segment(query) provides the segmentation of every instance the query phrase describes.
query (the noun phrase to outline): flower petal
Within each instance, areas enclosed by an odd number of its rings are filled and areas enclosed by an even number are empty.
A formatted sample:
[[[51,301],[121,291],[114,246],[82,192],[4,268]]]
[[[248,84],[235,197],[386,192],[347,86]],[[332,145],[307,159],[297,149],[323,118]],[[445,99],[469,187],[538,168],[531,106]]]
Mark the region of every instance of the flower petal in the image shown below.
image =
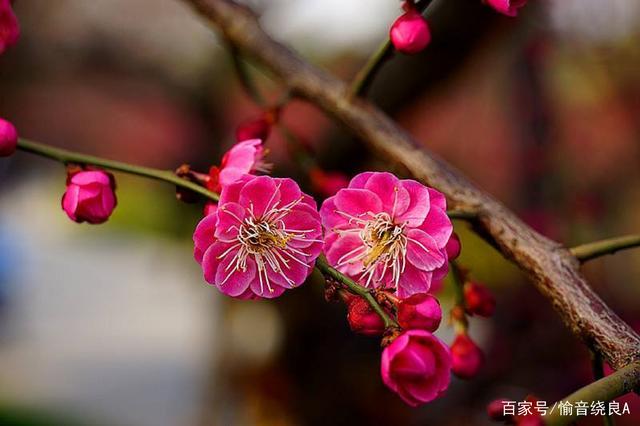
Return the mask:
[[[418,229],[411,229],[407,234],[408,241],[407,248],[407,259],[416,267],[425,271],[432,271],[441,266],[446,262],[446,255],[439,248],[435,240],[428,234]]]
[[[248,206],[248,210],[254,218],[259,218],[267,211],[274,207],[279,202],[280,196],[275,179],[267,176],[262,176],[253,178],[244,184],[243,188],[240,190],[239,203],[244,206]]]

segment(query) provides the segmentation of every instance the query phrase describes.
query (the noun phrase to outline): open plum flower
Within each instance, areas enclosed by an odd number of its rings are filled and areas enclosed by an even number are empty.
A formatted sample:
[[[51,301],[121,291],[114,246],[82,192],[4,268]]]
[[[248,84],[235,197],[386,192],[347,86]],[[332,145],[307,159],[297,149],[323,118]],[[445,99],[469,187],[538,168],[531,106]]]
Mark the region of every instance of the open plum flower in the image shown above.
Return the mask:
[[[354,177],[347,188],[340,190],[336,195],[325,200],[320,211],[325,230],[325,251],[328,261],[340,271],[352,277],[367,287],[395,289],[401,299],[416,293],[428,292],[432,281],[441,281],[448,271],[446,245],[452,233],[452,224],[446,213],[446,201],[442,194],[413,180],[401,180],[389,173],[379,172],[365,172]]]
[[[272,298],[280,296],[284,291],[301,285],[309,275],[322,248],[322,229],[315,201],[306,194],[302,193],[298,185],[291,179],[281,178],[245,176],[223,188],[217,210],[201,220],[194,233],[195,259],[201,263],[206,281],[214,285],[223,293],[236,298]]]

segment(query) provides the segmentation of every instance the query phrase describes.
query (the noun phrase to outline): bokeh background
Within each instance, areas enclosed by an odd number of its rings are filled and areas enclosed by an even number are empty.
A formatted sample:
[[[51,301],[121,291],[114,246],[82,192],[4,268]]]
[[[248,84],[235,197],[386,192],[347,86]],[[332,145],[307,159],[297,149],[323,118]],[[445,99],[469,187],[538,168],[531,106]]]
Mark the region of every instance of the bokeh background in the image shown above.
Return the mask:
[[[454,381],[446,397],[418,409],[409,408],[383,386],[379,377],[379,342],[349,332],[343,306],[324,302],[322,281],[314,275],[305,286],[274,301],[235,301],[223,297],[205,283],[192,256],[191,233],[202,212],[202,206],[177,203],[170,185],[117,174],[119,205],[109,222],[100,226],[76,225],[59,209],[66,176],[61,165],[23,153],[0,161],[0,424],[7,425],[365,425],[488,425],[483,407],[498,396],[521,401],[530,393],[550,403],[591,381],[589,353],[564,327],[549,305],[515,269],[459,222],[455,225],[463,240],[461,263],[494,292],[498,301],[495,318],[471,321],[471,334],[486,352],[487,365],[475,380]],[[422,55],[396,58],[385,66],[372,87],[371,98],[419,139],[517,212],[542,233],[570,245],[639,230],[640,219],[640,4],[635,0],[532,0],[517,19],[503,18],[476,0],[436,0],[429,11],[434,41]],[[150,166],[172,169],[185,162],[205,172],[232,143],[235,126],[261,113],[239,86],[223,44],[184,4],[176,0],[39,0],[15,2],[23,33],[19,45],[0,57],[0,115],[13,121],[24,136],[50,144]],[[396,0],[257,0],[249,3],[262,13],[262,24],[276,37],[292,45],[313,62],[348,80],[385,36],[401,7]],[[352,174],[368,169],[402,170],[369,153],[363,144],[307,103],[294,101],[283,110],[282,122],[322,168]],[[585,269],[594,288],[623,318],[640,328],[640,253],[631,251],[593,261]],[[293,153],[291,143],[276,129],[267,142],[277,175],[293,176],[309,189],[309,163]],[[253,67],[252,76],[271,100],[279,99],[283,88]],[[618,419],[619,426],[640,424],[638,395],[621,399],[631,404],[632,415]],[[452,302],[447,286],[440,293],[445,310]],[[453,332],[445,323],[438,334],[449,342]],[[588,419],[580,424],[599,424],[601,419]]]

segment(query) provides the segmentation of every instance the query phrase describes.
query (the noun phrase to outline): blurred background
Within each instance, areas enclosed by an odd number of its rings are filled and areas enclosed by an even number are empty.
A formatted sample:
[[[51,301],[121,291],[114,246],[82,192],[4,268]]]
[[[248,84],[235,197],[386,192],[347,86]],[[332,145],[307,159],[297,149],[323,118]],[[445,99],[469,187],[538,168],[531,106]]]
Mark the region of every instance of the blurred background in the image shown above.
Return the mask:
[[[476,380],[454,381],[446,397],[416,410],[406,406],[380,383],[378,340],[350,333],[343,306],[324,302],[322,280],[313,275],[305,286],[272,302],[232,301],[205,284],[192,254],[191,233],[202,213],[202,206],[177,203],[170,185],[117,174],[119,204],[110,221],[102,226],[76,225],[59,208],[66,177],[63,166],[23,153],[0,161],[0,424],[5,425],[377,425],[488,425],[484,407],[498,397],[521,401],[530,394],[551,402],[592,381],[588,350],[569,333],[549,305],[515,269],[459,222],[455,224],[464,244],[461,260],[474,278],[490,287],[499,301],[495,318],[471,321],[471,333],[486,353],[487,365]],[[516,20],[501,16],[475,0],[435,0],[429,11],[434,41],[424,53],[414,57],[397,57],[385,66],[371,88],[370,97],[427,146],[464,171],[474,181],[516,211],[542,233],[570,245],[640,230],[640,3],[635,0],[531,0]],[[43,0],[15,2],[23,33],[19,45],[0,57],[0,115],[14,122],[23,136],[45,143],[148,166],[173,169],[185,162],[205,172],[233,142],[235,126],[260,115],[260,109],[242,91],[223,45],[194,13],[178,0]],[[295,47],[310,60],[345,79],[352,78],[401,11],[397,0],[257,0],[249,3],[262,14],[262,24],[277,38]],[[363,144],[307,103],[295,100],[283,110],[282,121],[320,168],[352,175],[366,169],[402,170],[370,154]],[[597,292],[625,319],[640,329],[640,251],[627,251],[591,262],[584,268]],[[295,177],[311,193],[309,161],[301,161],[280,129],[275,129],[267,142],[275,174]],[[251,73],[269,99],[278,100],[284,89],[252,67]],[[631,404],[632,415],[617,419],[620,426],[640,423],[640,405],[637,394],[621,399]],[[449,285],[439,293],[445,309],[452,304]],[[450,343],[453,330],[444,324],[439,335]],[[600,424],[600,418],[584,420],[581,424]]]

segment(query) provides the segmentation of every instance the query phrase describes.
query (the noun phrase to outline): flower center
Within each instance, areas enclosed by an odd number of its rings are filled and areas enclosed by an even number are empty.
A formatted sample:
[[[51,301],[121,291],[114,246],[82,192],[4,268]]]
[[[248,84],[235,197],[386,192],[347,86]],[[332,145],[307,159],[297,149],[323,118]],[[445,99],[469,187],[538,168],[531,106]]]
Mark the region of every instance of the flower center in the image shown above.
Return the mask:
[[[220,285],[222,285],[237,271],[246,272],[248,258],[252,258],[255,263],[262,294],[265,284],[270,292],[274,292],[270,281],[275,277],[279,277],[278,281],[284,281],[292,288],[296,283],[288,276],[292,274],[292,261],[308,267],[307,259],[310,255],[309,251],[292,246],[294,241],[316,242],[321,243],[322,241],[311,237],[307,234],[317,233],[316,229],[293,229],[287,227],[284,219],[302,200],[302,197],[284,206],[275,205],[267,209],[259,218],[254,215],[252,206],[246,211],[250,214],[242,220],[223,206],[219,208],[229,214],[237,220],[238,224],[231,227],[237,229],[237,236],[232,240],[222,241],[230,244],[229,248],[217,258],[221,259],[235,251],[234,257],[225,269],[229,271],[227,276]]]
[[[253,254],[262,254],[275,248],[285,248],[287,243],[292,237],[283,228],[276,223],[272,223],[262,220],[257,220],[252,217],[248,217],[239,227],[238,238],[239,242],[243,245],[248,253]]]
[[[387,213],[379,213],[373,217],[373,219],[367,222],[361,233],[362,240],[369,249],[363,260],[365,268],[383,257],[388,257],[401,254],[397,249],[402,249],[403,245],[406,246],[406,239],[403,234],[404,226],[395,224]]]
[[[356,217],[338,211],[336,212],[348,218],[350,223],[356,226],[350,229],[336,230],[336,232],[357,233],[363,244],[342,256],[337,262],[338,266],[362,262],[361,274],[367,288],[372,281],[382,282],[388,271],[391,272],[392,281],[397,289],[400,276],[405,269],[408,237],[404,234],[406,223],[399,224],[394,222],[390,214],[383,212],[375,214],[370,212]]]

